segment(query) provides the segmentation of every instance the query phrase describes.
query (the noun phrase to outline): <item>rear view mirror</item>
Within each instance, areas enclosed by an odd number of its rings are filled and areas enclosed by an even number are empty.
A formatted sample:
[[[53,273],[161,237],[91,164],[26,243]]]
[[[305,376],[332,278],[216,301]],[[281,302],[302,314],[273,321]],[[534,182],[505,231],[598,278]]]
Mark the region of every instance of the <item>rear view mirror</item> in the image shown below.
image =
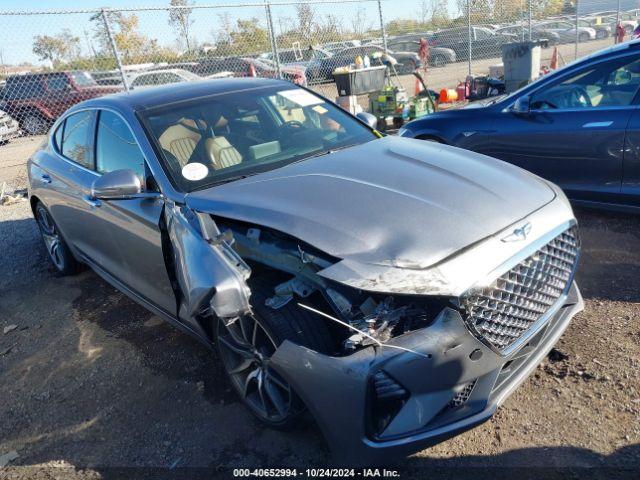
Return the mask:
[[[365,112],[360,112],[356,114],[357,118],[369,126],[370,128],[375,129],[377,128],[377,118],[373,115],[371,113]]]
[[[530,113],[530,98],[527,94],[518,98],[512,106],[511,110],[513,113],[525,115]]]
[[[121,169],[106,173],[92,183],[91,197],[98,199],[125,199],[134,197],[142,193],[142,184],[140,179],[136,173],[130,169]]]

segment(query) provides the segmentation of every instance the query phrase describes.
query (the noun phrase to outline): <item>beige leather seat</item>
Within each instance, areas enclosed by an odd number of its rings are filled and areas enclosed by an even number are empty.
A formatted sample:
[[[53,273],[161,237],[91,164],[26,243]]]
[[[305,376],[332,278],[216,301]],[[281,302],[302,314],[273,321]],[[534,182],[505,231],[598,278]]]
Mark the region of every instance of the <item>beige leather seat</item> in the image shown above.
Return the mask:
[[[221,136],[205,140],[205,148],[207,152],[214,169],[216,170],[230,167],[238,164],[242,162],[242,156],[228,141],[225,137]]]
[[[184,120],[179,123],[174,124],[165,130],[159,138],[161,147],[171,153],[179,161],[181,168],[188,163],[192,156],[198,144],[202,137],[197,131],[196,123],[192,120]]]

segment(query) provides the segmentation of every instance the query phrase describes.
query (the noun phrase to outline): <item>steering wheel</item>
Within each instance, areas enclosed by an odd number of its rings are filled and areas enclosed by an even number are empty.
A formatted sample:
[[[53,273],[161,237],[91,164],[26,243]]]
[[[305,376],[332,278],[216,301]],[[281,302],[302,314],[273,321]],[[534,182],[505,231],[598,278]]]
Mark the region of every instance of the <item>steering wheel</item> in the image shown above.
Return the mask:
[[[543,99],[541,100],[536,100],[536,106],[542,107],[540,106],[546,105],[553,109],[557,109],[559,107],[553,103]]]
[[[295,120],[290,120],[282,124],[281,128],[290,128],[296,130],[304,128],[304,124],[302,122]]]
[[[570,94],[572,98],[570,99],[571,105],[583,107],[591,107],[592,105],[590,98],[587,92],[584,88],[580,87],[576,87],[572,89]]]

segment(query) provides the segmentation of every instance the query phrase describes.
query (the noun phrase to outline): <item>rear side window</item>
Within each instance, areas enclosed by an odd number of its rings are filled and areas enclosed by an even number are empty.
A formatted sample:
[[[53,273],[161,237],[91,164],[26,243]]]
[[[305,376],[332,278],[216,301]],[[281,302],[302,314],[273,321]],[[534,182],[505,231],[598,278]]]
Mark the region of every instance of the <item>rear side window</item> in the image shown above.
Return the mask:
[[[145,177],[145,161],[142,153],[128,126],[121,117],[111,112],[102,110],[99,115],[98,128],[96,139],[96,168],[98,172],[105,173],[120,169],[131,169],[136,172],[143,181]]]
[[[65,91],[69,89],[70,85],[69,78],[65,75],[56,75],[54,76],[50,76],[46,78],[46,82],[48,90],[57,91]]]
[[[87,168],[93,169],[93,164],[91,152],[91,142],[94,113],[91,111],[84,111],[71,115],[66,119],[63,133],[62,148],[62,154],[71,160]]]

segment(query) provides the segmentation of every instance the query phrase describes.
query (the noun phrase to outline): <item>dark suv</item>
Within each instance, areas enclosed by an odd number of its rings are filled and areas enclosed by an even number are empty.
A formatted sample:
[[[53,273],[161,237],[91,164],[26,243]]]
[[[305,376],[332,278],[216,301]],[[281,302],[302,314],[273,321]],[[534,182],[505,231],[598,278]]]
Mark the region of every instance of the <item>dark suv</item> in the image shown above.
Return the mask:
[[[98,85],[89,73],[81,71],[68,71],[64,72],[38,73],[22,75],[14,75],[7,78],[5,87],[2,92],[2,102],[0,108],[18,120],[23,131],[30,135],[44,133],[53,122],[65,111],[73,105],[82,101],[122,90],[118,87],[107,87]]]

